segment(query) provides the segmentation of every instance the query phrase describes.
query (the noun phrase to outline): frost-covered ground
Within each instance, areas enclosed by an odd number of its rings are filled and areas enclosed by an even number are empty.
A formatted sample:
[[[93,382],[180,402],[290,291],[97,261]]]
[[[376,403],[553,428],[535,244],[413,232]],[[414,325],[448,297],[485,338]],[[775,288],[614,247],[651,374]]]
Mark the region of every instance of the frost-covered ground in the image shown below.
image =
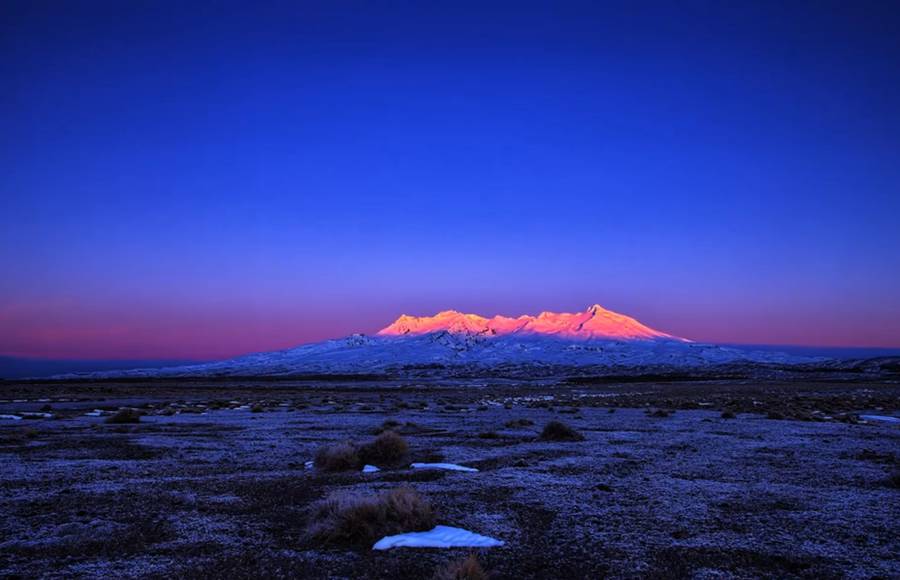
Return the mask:
[[[884,419],[860,420],[860,416],[900,417],[900,387],[895,384],[648,384],[583,386],[495,384],[302,384],[244,383],[59,384],[0,385],[0,415],[29,417],[0,422],[0,577],[355,577],[428,578],[444,564],[473,550],[396,548],[383,551],[317,546],[305,534],[309,504],[337,490],[366,494],[408,484],[434,503],[440,525],[456,527],[502,541],[504,545],[477,550],[482,566],[496,578],[699,577],[900,577],[900,489],[891,477],[900,467],[900,425]],[[365,443],[386,419],[393,419],[412,448],[404,467],[323,475],[306,465],[321,444],[350,439]],[[583,433],[584,442],[538,441],[541,427],[556,418]],[[147,413],[139,424],[105,424],[107,413],[121,406],[139,407]],[[408,467],[412,462],[456,464],[479,469],[475,472]]]

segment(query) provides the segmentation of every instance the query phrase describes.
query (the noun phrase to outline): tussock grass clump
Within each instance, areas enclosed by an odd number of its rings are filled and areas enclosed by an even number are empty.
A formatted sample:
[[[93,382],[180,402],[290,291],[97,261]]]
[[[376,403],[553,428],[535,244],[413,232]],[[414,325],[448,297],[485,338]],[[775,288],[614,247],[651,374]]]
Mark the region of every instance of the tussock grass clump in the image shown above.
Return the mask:
[[[250,409],[252,413],[260,413],[264,412],[264,406],[261,404],[254,404]]]
[[[735,419],[736,417],[735,413],[729,410],[728,410],[721,412],[721,418],[726,419]]]
[[[584,436],[574,429],[564,423],[555,420],[549,422],[544,428],[540,436],[540,440],[553,441],[580,441],[584,440]]]
[[[475,554],[471,554],[466,559],[452,561],[443,568],[437,570],[433,577],[433,580],[487,580],[488,576],[481,566]]]
[[[386,431],[391,430],[396,430],[402,426],[401,422],[393,419],[388,419],[383,422],[381,426],[374,428],[374,434],[378,435]]]
[[[478,437],[482,439],[499,439],[500,435],[494,431],[485,431],[480,433],[479,432]]]
[[[365,464],[371,464],[379,466],[386,466],[397,465],[406,457],[409,447],[405,439],[393,430],[388,430],[383,432],[370,443],[361,446],[351,441],[328,444],[319,448],[314,459],[314,465],[321,470],[334,472],[360,469]]]
[[[520,419],[510,420],[505,423],[505,427],[510,428],[519,428],[526,427],[535,425],[533,420],[522,418]]]
[[[432,529],[437,523],[430,503],[411,488],[402,487],[373,496],[364,497],[339,493],[313,504],[307,531],[311,538],[320,543],[355,546],[369,546],[384,536]]]
[[[345,442],[344,443],[330,444],[321,447],[317,452],[314,459],[314,464],[316,468],[333,472],[359,469],[362,463],[359,456],[359,452],[356,446],[351,443]]]
[[[112,424],[120,424],[139,423],[141,419],[141,413],[135,409],[129,408],[123,408],[118,410],[115,414],[106,418],[105,422]]]
[[[657,418],[666,418],[670,416],[673,412],[663,409],[658,409],[652,412],[648,411],[646,415]]]
[[[359,451],[359,456],[363,463],[370,463],[376,465],[388,465],[397,464],[405,458],[408,452],[409,447],[405,439],[400,435],[394,431],[388,430],[379,435],[374,441],[362,447]]]

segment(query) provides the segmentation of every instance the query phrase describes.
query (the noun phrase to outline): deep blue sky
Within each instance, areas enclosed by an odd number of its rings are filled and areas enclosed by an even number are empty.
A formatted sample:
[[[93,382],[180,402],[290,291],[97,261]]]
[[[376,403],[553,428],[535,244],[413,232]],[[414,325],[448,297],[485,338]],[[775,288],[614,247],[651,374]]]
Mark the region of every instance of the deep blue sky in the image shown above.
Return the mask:
[[[427,3],[14,2],[0,7],[0,164],[0,356],[207,358],[286,346],[383,326],[400,313],[427,314],[449,307],[488,315],[578,309],[597,302],[670,333],[707,341],[900,347],[900,8],[891,2]]]

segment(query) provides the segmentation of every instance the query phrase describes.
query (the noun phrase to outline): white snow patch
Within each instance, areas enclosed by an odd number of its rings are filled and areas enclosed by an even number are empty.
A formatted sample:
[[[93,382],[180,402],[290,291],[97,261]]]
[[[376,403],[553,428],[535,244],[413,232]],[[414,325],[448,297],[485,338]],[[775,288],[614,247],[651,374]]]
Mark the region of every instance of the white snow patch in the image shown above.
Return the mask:
[[[424,532],[412,532],[389,536],[383,538],[374,544],[373,549],[378,550],[385,550],[397,547],[426,548],[443,548],[468,547],[483,548],[501,546],[505,542],[458,528],[438,525],[431,530]]]
[[[860,418],[867,421],[878,421],[894,423],[900,423],[900,418],[891,416],[873,415],[861,415]]]
[[[361,471],[364,473],[372,473],[380,471],[380,470],[377,466],[365,464]]]
[[[417,469],[439,469],[455,471],[470,472],[478,472],[479,470],[475,468],[467,467],[456,464],[448,463],[412,463],[410,467]]]
[[[22,413],[22,416],[26,418],[47,418],[45,419],[53,418],[53,415],[49,413]]]
[[[4,414],[0,415],[0,419],[9,420],[20,420],[23,418],[21,417],[16,415]]]
[[[305,469],[312,469],[314,466],[314,461],[313,461],[309,460],[311,461],[306,461],[304,464]]]
[[[96,417],[102,416],[104,413],[101,409],[96,409],[92,411],[85,414],[85,416]]]

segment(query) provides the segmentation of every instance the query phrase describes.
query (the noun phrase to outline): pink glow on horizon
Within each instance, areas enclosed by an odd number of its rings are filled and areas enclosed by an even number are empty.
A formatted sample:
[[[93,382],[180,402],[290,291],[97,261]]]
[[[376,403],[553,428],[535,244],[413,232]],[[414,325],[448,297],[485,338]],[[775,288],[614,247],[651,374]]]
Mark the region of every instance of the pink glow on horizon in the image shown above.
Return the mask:
[[[373,334],[405,306],[371,302],[304,305],[269,305],[265,308],[237,301],[226,304],[194,304],[187,306],[135,303],[88,305],[73,299],[0,304],[0,356],[70,359],[177,359],[208,360],[225,358],[253,352],[276,350],[357,333]],[[732,309],[687,305],[641,307],[636,301],[622,310],[640,312],[640,317],[654,327],[701,342],[841,347],[900,348],[900,312],[888,312],[850,316],[834,310],[826,314],[816,309]],[[523,317],[497,316],[490,319],[470,314],[465,319],[476,329],[485,320],[496,330],[509,333],[523,324]],[[547,313],[533,318],[536,329],[560,320]],[[420,312],[435,312],[428,306],[402,302]],[[493,304],[479,307],[488,310],[503,310]]]

